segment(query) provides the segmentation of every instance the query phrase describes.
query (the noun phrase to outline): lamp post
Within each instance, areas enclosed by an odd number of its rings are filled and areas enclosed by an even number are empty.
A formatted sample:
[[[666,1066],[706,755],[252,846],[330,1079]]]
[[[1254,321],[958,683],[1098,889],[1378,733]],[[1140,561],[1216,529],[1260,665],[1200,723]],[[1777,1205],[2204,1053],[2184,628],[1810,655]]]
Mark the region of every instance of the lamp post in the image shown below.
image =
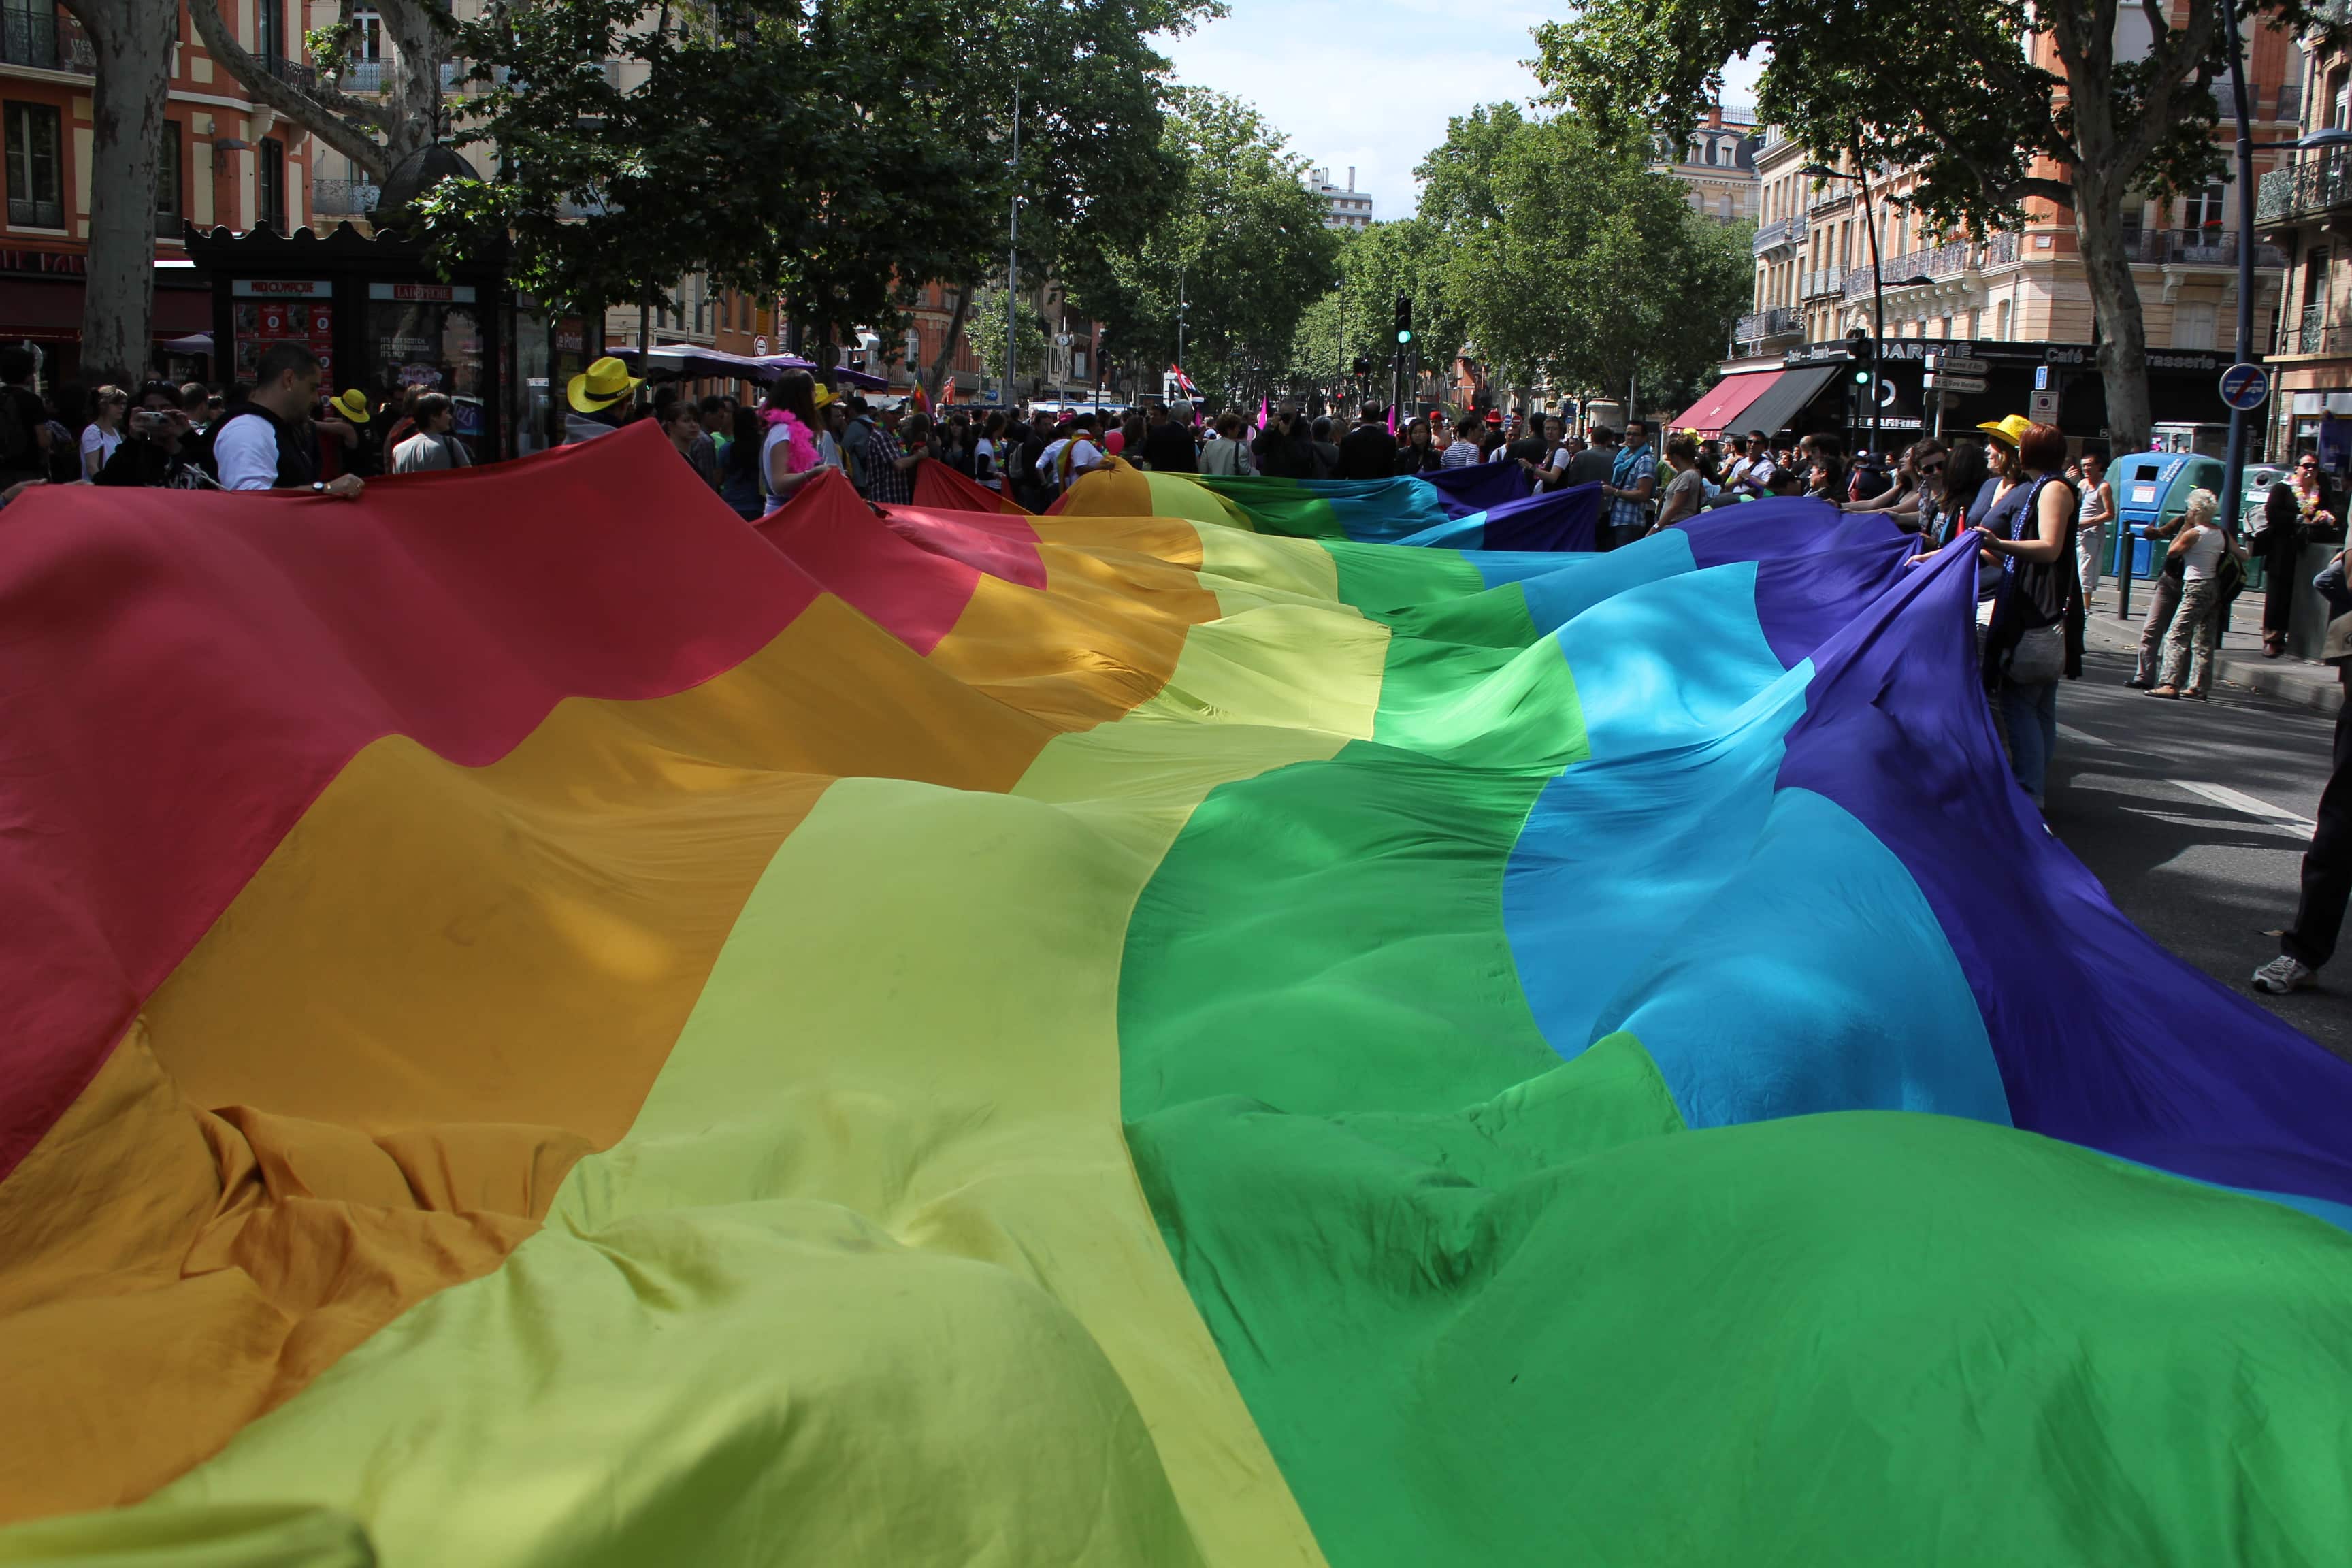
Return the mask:
[[[2334,149],[2352,145],[2352,130],[2329,127],[2288,142],[2257,143],[2252,140],[2249,99],[2244,79],[2242,37],[2234,26],[2230,28],[2228,67],[2232,97],[2239,215],[2237,272],[2237,311],[2234,358],[2239,363],[2252,361],[2254,272],[2254,195],[2251,155],[2256,151]],[[2246,411],[2232,407],[2225,463],[2223,515],[2233,532],[2242,525],[2243,472],[2246,454]],[[2284,288],[2279,315],[2284,316]]]
[[[1869,389],[1870,400],[1871,450],[1874,452],[1880,448],[1880,407],[1875,368],[1879,346],[1885,339],[1884,286],[1875,226],[1875,216],[1866,175],[1857,156],[1857,173],[1850,175],[1817,163],[1806,165],[1801,172],[1819,181],[1837,180],[1858,184],[1864,210],[1871,266],[1874,305],[1873,355],[1873,384]]]

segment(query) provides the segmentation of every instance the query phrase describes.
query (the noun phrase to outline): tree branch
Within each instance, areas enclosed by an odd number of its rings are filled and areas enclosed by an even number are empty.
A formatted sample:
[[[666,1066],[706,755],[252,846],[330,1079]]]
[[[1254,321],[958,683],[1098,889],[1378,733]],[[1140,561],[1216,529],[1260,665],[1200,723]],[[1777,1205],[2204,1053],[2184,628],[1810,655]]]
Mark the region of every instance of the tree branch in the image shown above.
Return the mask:
[[[305,91],[272,74],[235,39],[219,9],[219,0],[187,0],[188,10],[206,47],[257,102],[296,121],[381,181],[390,169],[383,147],[360,127],[384,128],[387,118],[376,105],[332,89]]]

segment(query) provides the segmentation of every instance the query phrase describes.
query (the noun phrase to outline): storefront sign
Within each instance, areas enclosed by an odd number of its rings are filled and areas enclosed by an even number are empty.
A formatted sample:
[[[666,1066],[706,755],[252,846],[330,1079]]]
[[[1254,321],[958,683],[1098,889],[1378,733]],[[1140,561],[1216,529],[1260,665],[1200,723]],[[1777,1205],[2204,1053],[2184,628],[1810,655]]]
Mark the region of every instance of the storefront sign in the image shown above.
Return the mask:
[[[306,299],[331,300],[333,292],[331,281],[323,279],[238,279],[232,282],[232,297],[239,299]]]
[[[87,258],[80,254],[26,249],[0,249],[0,271],[78,276],[87,273]]]
[[[445,303],[474,303],[478,293],[473,286],[375,282],[369,285],[368,297],[373,300]]]

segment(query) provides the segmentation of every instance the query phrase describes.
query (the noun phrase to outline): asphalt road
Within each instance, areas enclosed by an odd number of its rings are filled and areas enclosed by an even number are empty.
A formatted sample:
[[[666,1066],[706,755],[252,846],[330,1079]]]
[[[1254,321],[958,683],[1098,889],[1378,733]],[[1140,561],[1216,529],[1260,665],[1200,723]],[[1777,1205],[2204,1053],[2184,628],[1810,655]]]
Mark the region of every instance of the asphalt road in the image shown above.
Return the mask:
[[[2275,932],[2294,916],[2301,855],[2330,768],[2332,718],[2220,682],[2206,703],[2154,700],[2124,686],[2132,668],[2125,656],[2094,648],[2085,654],[2084,679],[2063,684],[2058,701],[2059,743],[2047,797],[2047,816],[2053,832],[2099,877],[2119,909],[2164,947],[2253,1000],[2347,1059],[2352,1059],[2352,952],[2339,954],[2314,990],[2277,998],[2256,992],[2246,983],[2253,969],[2277,952]]]

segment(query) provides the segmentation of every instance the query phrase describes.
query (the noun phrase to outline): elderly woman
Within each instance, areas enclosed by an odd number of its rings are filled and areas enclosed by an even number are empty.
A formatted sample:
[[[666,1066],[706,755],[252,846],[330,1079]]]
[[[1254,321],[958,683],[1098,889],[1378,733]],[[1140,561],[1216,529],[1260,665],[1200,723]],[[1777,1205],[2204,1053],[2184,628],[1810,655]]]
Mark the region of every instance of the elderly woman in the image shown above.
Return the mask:
[[[2217,519],[2218,500],[2212,491],[2200,489],[2189,498],[2181,527],[2169,547],[2168,555],[2179,559],[2182,568],[2181,594],[2166,639],[2164,678],[2148,694],[2153,697],[2205,699],[2208,694],[2226,561],[2243,562],[2244,547]],[[2180,685],[2183,675],[2189,677],[2186,689]]]

